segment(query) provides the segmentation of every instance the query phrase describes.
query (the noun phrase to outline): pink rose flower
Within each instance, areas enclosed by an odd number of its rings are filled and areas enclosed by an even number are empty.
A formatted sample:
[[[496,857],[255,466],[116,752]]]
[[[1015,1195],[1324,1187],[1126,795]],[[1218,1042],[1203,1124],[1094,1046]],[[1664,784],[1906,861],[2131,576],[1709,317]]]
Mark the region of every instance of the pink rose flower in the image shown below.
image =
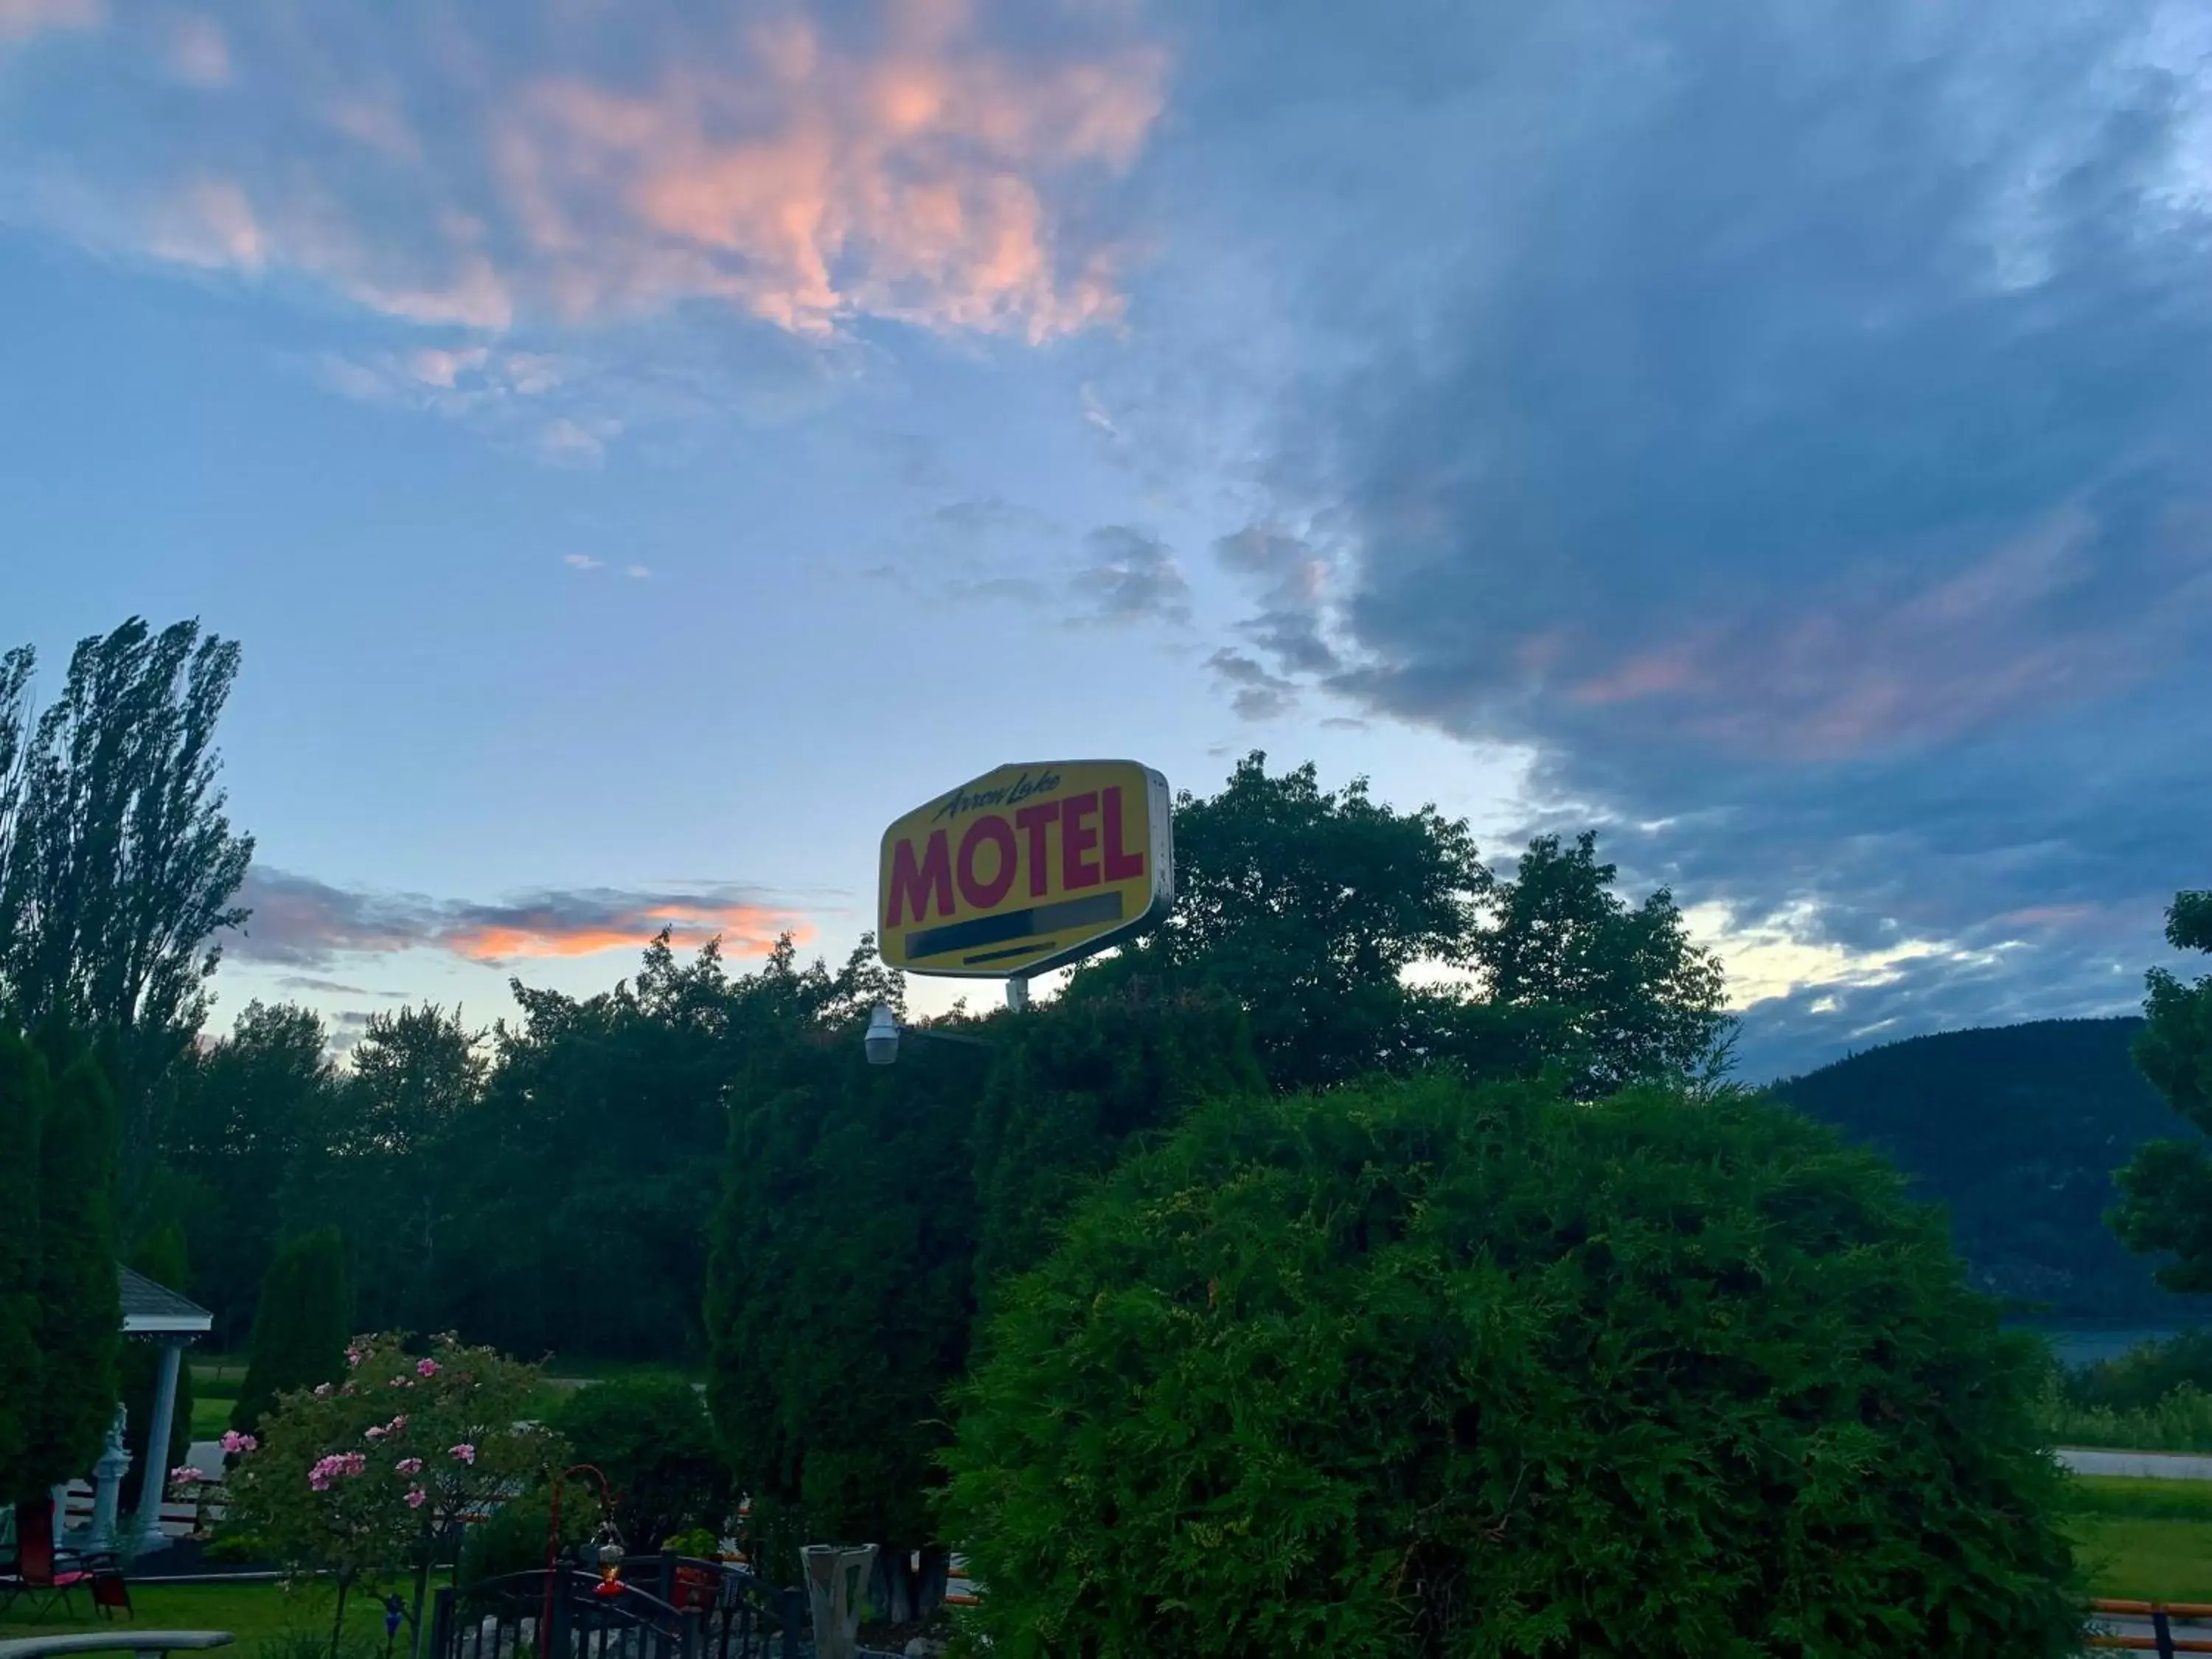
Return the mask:
[[[425,1358],[419,1360],[415,1368],[419,1376],[428,1377],[434,1376],[440,1369],[438,1362],[432,1358]]]
[[[173,1468],[170,1474],[172,1480],[185,1483],[204,1483],[209,1479],[204,1472],[194,1466],[187,1464]]]
[[[423,1467],[423,1460],[418,1456],[410,1456],[401,1460],[395,1466],[397,1471],[402,1474],[411,1475],[420,1473]]]
[[[338,1476],[357,1476],[366,1472],[367,1462],[364,1453],[348,1452],[328,1455],[319,1461],[308,1472],[308,1484],[315,1491],[328,1490],[332,1480]]]
[[[459,1443],[449,1448],[449,1455],[465,1464],[473,1465],[477,1455],[477,1448],[472,1443]]]
[[[382,1425],[372,1425],[364,1431],[367,1438],[375,1440],[383,1438],[388,1431]]]
[[[419,1486],[410,1487],[404,1500],[411,1509],[419,1509],[427,1500],[428,1495],[425,1490]]]
[[[222,1449],[228,1454],[249,1453],[258,1449],[258,1441],[254,1436],[231,1430],[225,1431],[221,1441]]]

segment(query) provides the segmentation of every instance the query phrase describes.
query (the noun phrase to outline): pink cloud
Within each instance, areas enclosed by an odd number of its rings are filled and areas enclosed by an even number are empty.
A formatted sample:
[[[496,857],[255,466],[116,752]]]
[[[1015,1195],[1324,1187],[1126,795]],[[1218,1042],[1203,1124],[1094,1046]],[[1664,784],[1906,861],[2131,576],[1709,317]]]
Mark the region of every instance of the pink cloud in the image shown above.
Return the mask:
[[[1057,244],[1048,184],[1067,169],[1122,170],[1133,160],[1162,105],[1165,63],[1157,50],[1132,47],[1100,60],[1045,67],[1018,64],[963,39],[957,18],[939,17],[875,60],[840,52],[800,22],[754,34],[743,67],[672,70],[647,91],[621,93],[575,77],[534,82],[498,118],[495,153],[507,206],[544,266],[558,307],[574,319],[648,307],[684,297],[718,297],[796,332],[826,335],[854,314],[887,317],[945,331],[1019,333],[1036,342],[1119,315],[1110,248],[1068,256]]]
[[[49,30],[97,28],[106,21],[105,0],[0,0],[0,42],[20,41]]]
[[[580,956],[621,949],[637,949],[665,928],[679,945],[695,947],[717,938],[728,956],[763,955],[784,933],[803,942],[813,935],[805,915],[758,896],[728,890],[651,893],[604,890],[550,891],[506,904],[441,902],[411,896],[368,894],[256,866],[241,894],[252,914],[244,930],[227,940],[228,953],[244,959],[309,966],[349,956],[431,948],[480,963]]]
[[[502,330],[512,322],[516,307],[506,283],[486,254],[463,250],[436,260],[441,269],[428,271],[410,249],[371,237],[355,222],[341,203],[310,186],[272,187],[258,199],[238,177],[192,177],[153,207],[149,216],[149,251],[160,258],[207,269],[229,269],[251,276],[282,267],[316,278],[369,310],[418,324]]]
[[[187,14],[173,20],[169,27],[167,58],[171,72],[185,83],[207,88],[227,86],[232,79],[232,66],[227,38],[220,26],[211,18]]]
[[[1640,653],[1611,673],[1578,684],[1569,694],[1576,702],[1601,705],[1688,690],[1696,682],[1698,674],[1686,650],[1663,650]]]
[[[164,259],[208,268],[228,268],[257,274],[267,261],[267,235],[242,185],[230,179],[200,177],[189,180],[173,196],[155,210],[150,251]]]
[[[1168,58],[1115,20],[1088,19],[1091,44],[1014,51],[958,0],[881,0],[872,21],[848,18],[841,33],[805,17],[700,38],[651,5],[623,15],[624,40],[667,40],[620,80],[557,30],[493,54],[458,14],[425,40],[392,33],[393,61],[346,66],[329,42],[252,36],[248,21],[179,14],[160,38],[170,73],[210,88],[230,79],[234,61],[270,65],[252,100],[229,100],[222,123],[177,126],[162,157],[167,179],[82,176],[75,185],[99,210],[67,232],[124,239],[160,258],[199,268],[308,279],[370,311],[417,325],[501,331],[528,318],[597,325],[695,301],[719,301],[802,336],[833,337],[864,317],[1041,342],[1119,318],[1121,246],[1076,205],[1133,163],[1160,115]],[[0,33],[98,20],[100,0],[0,0]]]
[[[2067,594],[2094,574],[2098,525],[2088,514],[2070,506],[2051,514],[1963,567],[1919,582],[1899,576],[1811,595],[1812,610],[1747,609],[1724,624],[1704,624],[1670,641],[1639,645],[1613,665],[1582,672],[1566,689],[1569,701],[1589,707],[1650,706],[1655,716],[1742,753],[1806,760],[1842,759],[1890,746],[1948,740],[2039,709],[2119,690],[2166,656],[2212,611],[2212,574],[2180,586],[2152,628],[2069,617]]]

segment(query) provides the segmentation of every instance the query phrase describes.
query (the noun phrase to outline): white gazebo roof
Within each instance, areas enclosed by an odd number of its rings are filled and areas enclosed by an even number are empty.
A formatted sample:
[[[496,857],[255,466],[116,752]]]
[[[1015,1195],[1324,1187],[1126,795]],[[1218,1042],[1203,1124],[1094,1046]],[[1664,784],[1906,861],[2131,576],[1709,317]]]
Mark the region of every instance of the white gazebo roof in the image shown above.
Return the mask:
[[[200,1334],[212,1328],[212,1314],[187,1298],[126,1267],[118,1267],[125,1334]]]

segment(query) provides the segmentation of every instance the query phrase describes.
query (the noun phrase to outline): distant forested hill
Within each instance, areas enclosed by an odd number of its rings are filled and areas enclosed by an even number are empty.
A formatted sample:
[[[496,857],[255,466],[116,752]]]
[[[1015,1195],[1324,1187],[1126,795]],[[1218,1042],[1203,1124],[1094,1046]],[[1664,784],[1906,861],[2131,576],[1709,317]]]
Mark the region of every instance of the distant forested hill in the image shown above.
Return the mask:
[[[2174,1297],[2155,1285],[2151,1264],[2123,1250],[2100,1217],[2117,1199],[2110,1177],[2143,1141],[2191,1134],[2135,1069],[2128,1049],[2142,1021],[2130,1018],[2041,1022],[1922,1037],[1875,1048],[1774,1086],[1776,1092],[1856,1140],[1885,1150],[1916,1182],[1919,1193],[1948,1206],[1959,1247],[1978,1287],[1996,1295],[2051,1304],[2048,1320],[2157,1323],[2207,1318],[2212,1298]]]

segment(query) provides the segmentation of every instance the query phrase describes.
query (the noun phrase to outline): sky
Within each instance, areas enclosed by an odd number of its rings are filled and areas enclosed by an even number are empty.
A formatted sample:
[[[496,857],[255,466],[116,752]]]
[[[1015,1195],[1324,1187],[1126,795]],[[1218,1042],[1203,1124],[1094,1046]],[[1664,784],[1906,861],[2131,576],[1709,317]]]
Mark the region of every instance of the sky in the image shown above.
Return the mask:
[[[1127,755],[1206,793],[1250,750],[1467,817],[1501,866],[1531,834],[1595,828],[1632,896],[1664,883],[1726,963],[1754,1079],[1925,1030],[2134,1008],[2170,896],[2212,868],[2212,13],[2198,3],[1878,0],[1407,0],[1373,8],[1328,0],[823,0],[822,3],[0,0],[0,642],[34,645],[50,684],[75,641],[131,617],[198,618],[245,652],[222,738],[231,816],[257,838],[248,926],[226,940],[216,1022],[257,997],[304,1000],[346,1035],[410,998],[507,1014],[510,976],[583,994],[611,985],[659,926],[745,959],[786,930],[835,960],[869,927],[882,825],[1003,761]],[[924,1012],[978,987],[916,983]]]

